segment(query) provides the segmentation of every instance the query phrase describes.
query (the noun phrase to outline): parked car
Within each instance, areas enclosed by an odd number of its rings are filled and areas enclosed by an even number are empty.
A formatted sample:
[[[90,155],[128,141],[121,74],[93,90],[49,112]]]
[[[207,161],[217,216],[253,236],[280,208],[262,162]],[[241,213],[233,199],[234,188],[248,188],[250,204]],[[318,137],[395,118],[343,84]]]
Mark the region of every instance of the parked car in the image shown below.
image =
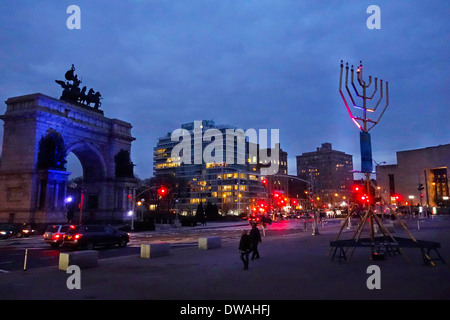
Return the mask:
[[[77,226],[73,228],[69,228],[64,237],[63,246],[78,249],[87,249],[91,250],[97,246],[102,246],[117,245],[120,247],[125,247],[129,241],[129,234],[125,232],[117,230],[111,226],[91,225],[87,225],[83,226]]]
[[[49,225],[46,230],[44,234],[43,233],[44,242],[49,244],[53,247],[56,248],[60,246],[63,242],[63,237],[64,239],[65,234],[69,229],[70,228],[74,229],[75,227],[76,226],[66,225]]]
[[[34,230],[30,227],[25,225],[19,227],[11,224],[3,224],[1,225],[0,226],[0,238],[4,238],[5,239],[13,236],[18,237],[27,237],[32,234],[34,234]]]

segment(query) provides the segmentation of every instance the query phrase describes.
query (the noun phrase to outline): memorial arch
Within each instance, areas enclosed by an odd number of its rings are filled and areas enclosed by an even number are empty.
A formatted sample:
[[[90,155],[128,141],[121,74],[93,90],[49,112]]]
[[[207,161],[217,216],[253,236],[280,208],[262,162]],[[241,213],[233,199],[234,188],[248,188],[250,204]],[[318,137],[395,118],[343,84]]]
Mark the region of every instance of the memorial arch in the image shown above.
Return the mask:
[[[69,102],[53,98],[40,93],[10,98],[6,102],[6,113],[0,117],[4,122],[4,131],[2,153],[0,168],[0,222],[21,223],[58,223],[67,222],[67,205],[66,201],[68,178],[71,173],[66,171],[65,163],[67,154],[71,152],[79,159],[83,170],[83,194],[82,221],[103,222],[113,223],[128,220],[128,212],[132,209],[136,180],[133,175],[133,165],[130,160],[131,144],[135,139],[131,134],[131,124],[120,120],[107,118],[99,108],[74,102]],[[74,221],[79,222],[78,207],[75,211]]]

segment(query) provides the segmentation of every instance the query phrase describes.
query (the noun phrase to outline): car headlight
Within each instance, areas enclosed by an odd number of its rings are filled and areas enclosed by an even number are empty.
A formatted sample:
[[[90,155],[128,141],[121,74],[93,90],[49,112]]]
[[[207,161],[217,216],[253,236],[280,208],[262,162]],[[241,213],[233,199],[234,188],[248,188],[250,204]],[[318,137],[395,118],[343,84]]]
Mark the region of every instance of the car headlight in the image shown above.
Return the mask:
[[[8,234],[4,231],[0,231],[0,234],[4,235]]]

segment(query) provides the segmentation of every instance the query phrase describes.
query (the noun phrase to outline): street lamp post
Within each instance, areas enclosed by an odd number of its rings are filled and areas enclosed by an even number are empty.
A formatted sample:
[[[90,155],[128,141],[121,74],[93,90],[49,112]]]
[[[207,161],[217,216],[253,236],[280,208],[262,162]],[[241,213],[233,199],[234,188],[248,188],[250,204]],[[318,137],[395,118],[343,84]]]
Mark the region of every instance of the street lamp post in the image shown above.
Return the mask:
[[[79,225],[83,224],[82,223],[82,217],[83,207],[84,193],[87,191],[83,189],[82,188],[81,193],[80,207],[79,216]]]

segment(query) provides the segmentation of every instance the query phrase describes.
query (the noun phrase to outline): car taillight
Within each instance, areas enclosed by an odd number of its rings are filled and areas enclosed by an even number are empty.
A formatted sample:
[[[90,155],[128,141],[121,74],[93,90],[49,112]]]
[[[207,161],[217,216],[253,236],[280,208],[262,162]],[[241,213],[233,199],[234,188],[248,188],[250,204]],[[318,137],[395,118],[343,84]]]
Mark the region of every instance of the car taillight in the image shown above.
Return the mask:
[[[52,239],[56,240],[60,238],[61,236],[61,234],[54,234],[52,237]]]
[[[79,239],[79,237],[80,239],[82,235],[80,234],[75,234],[74,237],[75,240]]]

